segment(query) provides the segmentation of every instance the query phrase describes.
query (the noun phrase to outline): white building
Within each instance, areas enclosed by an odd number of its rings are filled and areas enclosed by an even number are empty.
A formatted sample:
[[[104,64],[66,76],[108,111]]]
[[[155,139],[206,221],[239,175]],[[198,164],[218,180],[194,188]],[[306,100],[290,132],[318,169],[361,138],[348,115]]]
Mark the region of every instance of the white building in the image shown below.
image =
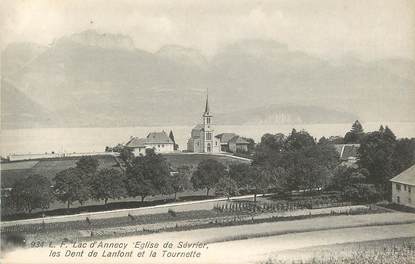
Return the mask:
[[[415,165],[406,170],[390,180],[392,183],[392,202],[408,206],[415,208]]]
[[[146,149],[153,149],[157,153],[167,153],[174,152],[174,144],[173,140],[169,137],[165,131],[160,132],[150,132],[146,138],[141,138],[133,137],[125,146],[132,151],[135,156],[144,155],[146,154]]]
[[[194,127],[191,132],[191,136],[188,141],[187,145],[187,149],[189,152],[202,153],[216,153],[221,152],[220,139],[216,138],[214,134],[213,123],[213,117],[210,112],[208,98],[207,96],[206,101],[205,110],[202,116],[202,124],[199,124]]]

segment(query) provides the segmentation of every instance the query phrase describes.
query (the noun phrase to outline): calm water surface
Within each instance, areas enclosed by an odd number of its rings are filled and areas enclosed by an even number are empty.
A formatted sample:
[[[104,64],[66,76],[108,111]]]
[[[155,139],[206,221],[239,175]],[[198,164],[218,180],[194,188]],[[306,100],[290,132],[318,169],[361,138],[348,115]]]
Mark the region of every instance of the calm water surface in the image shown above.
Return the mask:
[[[168,133],[171,129],[181,150],[186,149],[186,143],[193,126],[177,126],[173,127],[127,127],[105,128],[50,128],[18,129],[2,130],[0,137],[1,146],[0,155],[5,156],[12,153],[19,154],[25,153],[64,152],[83,152],[104,151],[105,146],[113,146],[119,143],[125,143],[132,136],[145,137],[149,132],[165,130]],[[226,132],[233,132],[246,137],[252,137],[257,143],[264,133],[281,133],[288,134],[294,127],[298,130],[303,129],[307,130],[312,136],[319,138],[323,136],[344,135],[351,127],[351,123],[345,124],[317,124],[291,125],[227,126],[215,126],[215,134]],[[365,131],[370,131],[377,130],[381,124],[388,125],[396,135],[398,137],[415,137],[415,123],[378,122],[380,123],[363,123]]]

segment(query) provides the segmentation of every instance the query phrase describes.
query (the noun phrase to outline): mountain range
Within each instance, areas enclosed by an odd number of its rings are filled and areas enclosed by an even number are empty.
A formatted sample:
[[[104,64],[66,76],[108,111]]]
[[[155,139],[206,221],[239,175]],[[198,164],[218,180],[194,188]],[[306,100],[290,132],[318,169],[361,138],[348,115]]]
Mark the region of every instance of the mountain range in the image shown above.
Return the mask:
[[[154,52],[149,52],[135,48],[133,40],[128,36],[117,34],[103,34],[90,30],[59,38],[46,47],[32,43],[12,43],[1,52],[1,127],[6,128],[37,127],[97,127],[175,125],[189,125],[198,122],[203,109],[207,90],[209,90],[210,105],[218,124],[269,124],[292,123],[338,123],[351,122],[358,118],[364,121],[415,121],[413,102],[415,98],[415,61],[397,58],[366,62],[357,59],[333,61],[324,60],[299,51],[292,50],[276,41],[252,39],[242,40],[221,48],[212,58],[207,58],[197,49],[175,45],[167,45]]]

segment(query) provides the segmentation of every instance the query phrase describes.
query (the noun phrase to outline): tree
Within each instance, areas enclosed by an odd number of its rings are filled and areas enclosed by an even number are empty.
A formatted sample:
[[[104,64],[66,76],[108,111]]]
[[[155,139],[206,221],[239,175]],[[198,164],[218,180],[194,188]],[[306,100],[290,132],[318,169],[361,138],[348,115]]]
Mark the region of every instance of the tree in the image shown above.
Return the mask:
[[[258,201],[257,200],[257,196],[259,193],[263,193],[267,191],[268,188],[270,188],[270,184],[272,180],[272,175],[269,170],[261,166],[254,166],[252,172],[249,185],[254,194],[254,202]]]
[[[360,143],[360,142],[364,135],[364,131],[362,126],[360,122],[357,119],[353,124],[351,130],[345,134],[344,140],[346,144],[351,143]]]
[[[169,180],[169,184],[174,194],[174,198],[176,201],[177,197],[177,192],[181,192],[190,187],[190,178],[189,176],[190,172],[190,168],[186,166],[181,166],[183,167],[179,167],[177,172],[170,176]]]
[[[54,179],[55,184],[54,187],[55,194],[58,200],[67,203],[68,209],[73,202],[78,201],[81,205],[89,199],[89,193],[88,186],[89,185],[85,184],[83,173],[79,168],[70,168],[57,173]]]
[[[92,176],[97,171],[99,164],[97,158],[90,156],[82,156],[76,163],[76,168],[77,168],[85,175]]]
[[[173,142],[174,144],[174,150],[178,150],[178,144],[176,144],[174,136],[172,130],[170,130],[169,137]]]
[[[31,213],[33,209],[39,208],[43,209],[47,209],[52,201],[54,199],[50,181],[45,177],[37,174],[35,175],[31,175],[24,179],[19,180],[14,183],[11,193],[11,200],[15,207],[19,210],[23,209],[28,212]]]
[[[258,144],[254,158],[253,165],[259,167],[263,172],[267,171],[272,177],[270,186],[281,192],[289,190],[317,190],[326,186],[332,174],[333,170],[338,163],[338,155],[333,145],[324,139],[320,140],[319,144],[316,144],[315,139],[307,132],[303,130],[298,133],[294,128],[288,138],[281,134],[271,135],[266,133],[261,139],[260,145]]]
[[[127,167],[132,165],[132,163],[135,157],[133,153],[129,148],[123,147],[123,148],[119,150],[121,160],[125,163]]]
[[[397,139],[394,151],[392,158],[393,160],[393,167],[394,175],[396,175],[407,169],[412,166],[415,162],[415,138],[407,139],[409,138],[405,138],[401,139]]]
[[[126,180],[127,192],[131,197],[141,196],[142,203],[147,195],[166,194],[171,193],[171,188],[169,185],[170,169],[165,159],[160,154],[156,154],[153,149],[146,149],[146,155],[137,157],[133,160],[131,166],[127,167],[126,176],[127,176]]]
[[[358,152],[359,158],[358,163],[361,168],[366,168],[369,172],[369,182],[378,185],[384,190],[385,199],[390,191],[389,186],[389,179],[394,176],[394,170],[393,161],[394,151],[396,147],[396,138],[392,131],[387,127],[385,128],[381,127],[379,131],[375,131],[367,134],[362,138],[360,148],[359,146]]]
[[[354,172],[356,169],[352,167],[339,165],[335,170],[334,170],[332,179],[331,180],[329,184],[330,188],[336,190],[340,191],[344,194],[346,188],[350,185],[351,181],[351,177]]]
[[[299,133],[294,129],[293,129],[290,135],[286,138],[284,148],[288,151],[292,151],[299,150],[303,148],[313,146],[316,144],[314,139],[307,131],[303,130],[302,129]]]
[[[208,159],[200,162],[197,168],[194,172],[191,179],[192,184],[195,189],[202,189],[206,188],[207,192],[206,194],[208,197],[210,189],[215,187],[220,179],[226,175],[226,169],[224,165],[217,161],[212,159]]]
[[[233,180],[234,180],[238,187],[247,190],[252,180],[253,174],[252,168],[250,165],[242,163],[237,163],[235,164],[231,164],[229,167],[229,177]]]
[[[363,202],[367,203],[377,201],[380,196],[377,190],[373,184],[368,184],[366,176],[361,171],[356,169],[352,169],[352,173],[350,175],[348,184],[344,187],[344,191],[343,193],[346,199],[350,201],[359,202]]]
[[[344,144],[344,138],[339,136],[330,136],[328,139],[329,142],[333,144]]]
[[[331,178],[332,172],[338,163],[338,155],[332,144],[325,145],[317,144],[295,150],[284,152],[279,164],[282,168],[284,168],[288,175],[287,183],[290,190],[302,190],[307,191],[318,190],[325,187]]]
[[[99,200],[103,200],[106,205],[109,199],[118,199],[124,196],[126,193],[123,176],[121,172],[112,168],[109,169],[103,168],[93,175],[90,187],[91,189],[91,195],[94,199]]]
[[[226,176],[221,177],[217,183],[215,191],[224,194],[228,199],[233,195],[237,195],[238,193],[238,186],[235,180],[230,177],[229,175],[224,175]]]
[[[270,187],[274,189],[274,191],[278,192],[279,193],[285,193],[288,189],[288,179],[289,175],[287,171],[282,167],[278,166],[274,166],[270,168],[267,168],[269,169],[271,174],[270,183]]]
[[[276,164],[281,157],[281,153],[284,149],[286,138],[283,134],[279,133],[274,135],[270,134],[264,134],[261,139],[261,141],[256,147],[254,155],[253,164],[259,164],[272,163]]]

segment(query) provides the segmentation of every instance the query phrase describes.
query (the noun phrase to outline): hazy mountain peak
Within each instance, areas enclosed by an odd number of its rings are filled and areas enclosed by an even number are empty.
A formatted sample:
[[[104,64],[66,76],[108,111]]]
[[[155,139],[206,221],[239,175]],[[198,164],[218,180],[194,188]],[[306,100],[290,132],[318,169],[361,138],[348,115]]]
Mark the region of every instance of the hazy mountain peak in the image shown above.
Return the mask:
[[[3,89],[1,118],[4,126],[13,127],[26,126],[30,124],[52,126],[52,118],[44,119],[46,111],[58,117],[64,126],[88,126],[192,124],[197,118],[204,99],[204,92],[208,86],[212,97],[211,104],[219,119],[228,124],[255,123],[319,123],[347,122],[356,120],[355,114],[368,121],[379,120],[413,121],[414,76],[415,68],[412,61],[392,60],[373,62],[362,61],[358,63],[336,66],[302,52],[290,50],[287,46],[274,41],[253,39],[239,41],[226,47],[208,61],[198,50],[175,45],[165,46],[155,53],[135,49],[131,39],[127,36],[112,34],[101,34],[91,30],[60,38],[52,45],[39,49],[32,49],[31,44],[12,47],[2,54],[2,75],[7,77],[14,86],[8,90]],[[300,105],[324,105],[328,109],[307,108]],[[245,111],[234,115],[225,115],[234,111]],[[290,102],[294,107],[280,106]],[[349,114],[337,110],[354,111]],[[25,117],[30,115],[30,122]]]
[[[273,40],[251,39],[245,39],[240,41],[236,42],[225,47],[222,51],[225,52],[239,52],[257,57],[268,56],[275,53],[285,53],[288,49],[286,45],[280,43]]]
[[[180,63],[185,63],[193,65],[204,66],[208,63],[206,59],[200,51],[196,49],[185,47],[177,45],[167,45],[162,47],[158,50],[156,54],[160,57],[166,59]]]
[[[129,36],[120,34],[100,33],[94,30],[87,30],[82,32],[73,34],[68,37],[65,37],[62,39],[71,41],[81,45],[98,47],[106,49],[119,49],[134,50],[135,48],[133,40]]]

